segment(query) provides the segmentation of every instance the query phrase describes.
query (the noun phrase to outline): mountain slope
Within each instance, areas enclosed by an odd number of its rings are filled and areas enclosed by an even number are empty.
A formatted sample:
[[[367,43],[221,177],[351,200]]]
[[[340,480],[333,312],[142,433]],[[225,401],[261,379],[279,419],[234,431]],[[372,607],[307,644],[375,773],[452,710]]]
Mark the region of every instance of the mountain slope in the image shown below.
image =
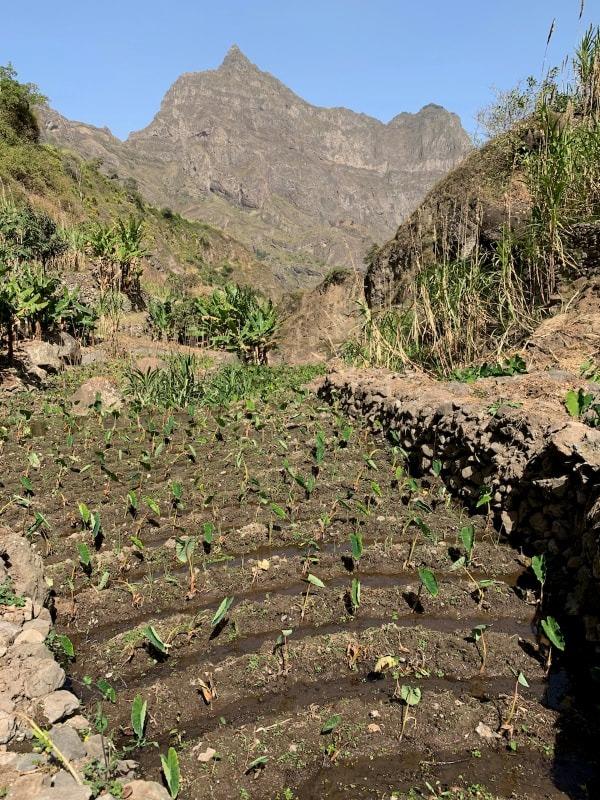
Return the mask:
[[[218,69],[182,75],[168,91],[154,120],[122,143],[107,130],[68,121],[48,108],[41,112],[45,139],[80,151],[87,157],[102,158],[104,171],[135,178],[144,194],[157,204],[169,205],[191,218],[203,218],[227,230],[268,261],[275,261],[280,280],[288,286],[313,284],[333,263],[361,268],[364,253],[372,241],[388,238],[436,181],[463,159],[471,144],[457,116],[431,104],[416,114],[400,114],[387,124],[343,108],[318,108],[304,101],[274,77],[258,69],[234,46]]]

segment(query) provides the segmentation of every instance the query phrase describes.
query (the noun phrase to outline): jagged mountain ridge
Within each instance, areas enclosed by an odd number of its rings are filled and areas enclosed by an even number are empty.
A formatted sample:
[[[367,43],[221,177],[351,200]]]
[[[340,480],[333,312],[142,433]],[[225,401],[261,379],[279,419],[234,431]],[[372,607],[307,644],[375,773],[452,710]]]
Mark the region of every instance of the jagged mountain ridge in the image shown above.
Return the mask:
[[[389,238],[403,219],[416,207],[433,184],[464,158],[472,145],[457,116],[436,105],[426,106],[416,114],[401,113],[388,123],[342,108],[321,108],[309,104],[268,73],[259,70],[234,45],[218,69],[181,75],[167,92],[152,123],[122,142],[107,130],[68,121],[49,108],[41,112],[45,139],[81,151],[85,156],[103,159],[104,170],[137,179],[141,191],[156,204],[167,205],[190,217],[204,219],[223,228],[266,259],[278,261],[282,283],[305,285],[313,283],[333,264],[359,268],[369,243]]]

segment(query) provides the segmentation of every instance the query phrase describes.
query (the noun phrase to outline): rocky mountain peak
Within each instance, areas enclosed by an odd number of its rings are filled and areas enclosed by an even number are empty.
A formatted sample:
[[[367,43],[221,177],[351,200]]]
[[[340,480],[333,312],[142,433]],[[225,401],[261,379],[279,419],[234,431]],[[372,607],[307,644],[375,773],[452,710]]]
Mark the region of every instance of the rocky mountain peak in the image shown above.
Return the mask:
[[[387,125],[372,117],[343,108],[325,108],[312,105],[248,59],[236,44],[232,46],[218,69],[183,74],[168,91],[155,118],[144,129],[131,134],[125,143],[110,139],[106,132],[56,119],[46,131],[48,140],[76,149],[79,144],[82,154],[102,159],[109,173],[136,179],[141,192],[155,203],[221,227],[263,258],[279,263],[282,283],[315,283],[332,265],[362,269],[364,254],[372,243],[387,240],[439,179],[461,161],[472,146],[457,116],[436,105],[424,106],[417,114],[400,113]]]
[[[228,51],[221,65],[220,70],[235,69],[257,69],[255,65],[248,59],[238,46],[237,44],[233,44]]]

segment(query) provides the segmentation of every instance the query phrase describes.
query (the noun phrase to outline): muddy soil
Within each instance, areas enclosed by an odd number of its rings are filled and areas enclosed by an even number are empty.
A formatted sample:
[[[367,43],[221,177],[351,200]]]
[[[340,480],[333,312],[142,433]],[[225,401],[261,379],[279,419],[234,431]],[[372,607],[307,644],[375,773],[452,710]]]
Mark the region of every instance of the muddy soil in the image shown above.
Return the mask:
[[[82,699],[90,720],[105,714],[114,743],[142,763],[146,776],[160,779],[160,755],[170,744],[178,750],[182,776],[181,799],[291,798],[593,798],[593,737],[573,701],[573,689],[559,660],[546,678],[546,646],[538,641],[537,587],[526,556],[503,543],[484,512],[474,518],[457,506],[435,475],[416,481],[406,473],[403,450],[373,436],[309,395],[287,394],[268,402],[214,411],[71,417],[59,396],[14,399],[2,409],[2,523],[26,533],[45,560],[58,634],[70,637],[76,657],[61,654],[75,693]],[[136,746],[129,717],[136,694],[148,701],[148,721],[143,746]],[[473,550],[466,550],[464,531],[473,526]],[[433,572],[437,586],[428,591],[425,570]],[[217,612],[226,597],[231,601],[223,615]]]

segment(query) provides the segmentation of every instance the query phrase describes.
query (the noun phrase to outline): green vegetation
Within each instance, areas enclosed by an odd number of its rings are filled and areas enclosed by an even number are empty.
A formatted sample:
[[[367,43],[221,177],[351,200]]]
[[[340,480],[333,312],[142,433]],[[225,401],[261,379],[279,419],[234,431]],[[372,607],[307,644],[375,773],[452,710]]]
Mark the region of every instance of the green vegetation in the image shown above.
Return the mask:
[[[433,230],[419,235],[422,241],[399,244],[401,258],[413,259],[402,281],[398,304],[376,313],[364,307],[362,330],[357,339],[347,344],[343,353],[349,361],[401,369],[411,361],[444,376],[493,356],[498,361],[528,335],[543,316],[549,300],[556,293],[561,279],[574,277],[582,256],[580,234],[583,224],[596,222],[600,213],[600,26],[588,29],[571,62],[572,79],[563,86],[555,69],[539,85],[531,81],[525,90],[518,89],[501,99],[501,106],[488,113],[489,126],[495,132],[517,123],[492,141],[445,181],[452,199],[452,180],[461,191],[460,180],[473,180],[472,192],[484,178],[490,182],[491,212],[505,217],[500,234],[485,238],[473,210],[465,208],[462,214],[472,220],[450,218],[438,220],[440,230],[456,226],[458,239],[449,244],[452,235],[439,236]],[[522,213],[503,212],[499,198],[521,184],[527,199],[515,198],[516,207],[521,201]],[[477,174],[477,164],[486,171],[485,175]]]
[[[254,289],[227,284],[208,295],[193,299],[182,295],[170,294],[163,300],[154,297],[149,302],[148,313],[151,330],[154,336],[159,339],[175,340],[184,343],[199,342],[205,345],[235,352],[243,361],[257,365],[266,363],[268,352],[274,345],[279,325],[278,314],[271,300],[262,298]]]

